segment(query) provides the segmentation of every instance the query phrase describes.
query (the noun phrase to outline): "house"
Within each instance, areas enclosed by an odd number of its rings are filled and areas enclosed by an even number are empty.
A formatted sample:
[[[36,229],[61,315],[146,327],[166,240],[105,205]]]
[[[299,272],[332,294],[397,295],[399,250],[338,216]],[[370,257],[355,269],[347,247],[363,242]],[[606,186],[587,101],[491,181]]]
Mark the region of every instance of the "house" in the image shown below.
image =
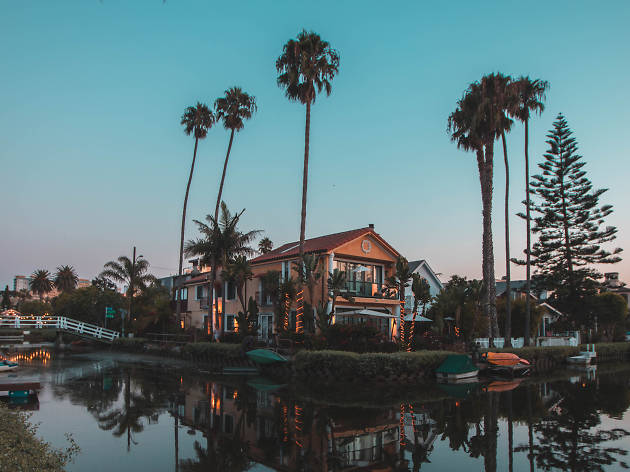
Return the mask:
[[[429,265],[426,260],[422,259],[423,260],[411,261],[409,263],[409,268],[412,273],[418,274],[426,280],[429,284],[431,297],[434,297],[444,289],[443,284]],[[410,314],[413,309],[414,299],[411,289],[411,281],[406,285],[405,294],[405,311]],[[426,310],[430,307],[432,303],[427,303]]]
[[[374,225],[366,227],[318,237],[305,240],[304,253],[315,255],[328,273],[337,269],[346,273],[346,285],[335,301],[334,323],[353,324],[365,322],[378,328],[389,337],[396,336],[399,320],[400,304],[396,297],[383,292],[385,279],[395,273],[395,261],[400,255],[391,245],[374,230]],[[185,282],[183,291],[187,306],[185,326],[202,328],[206,325],[208,314],[211,310],[216,332],[230,332],[236,330],[235,319],[242,307],[233,284],[219,280],[215,289],[217,309],[209,307],[208,288],[210,272],[205,272],[192,277]],[[262,277],[269,271],[279,271],[282,279],[295,278],[295,268],[298,262],[299,241],[286,244],[250,260],[253,276],[244,286],[245,301],[253,296],[259,306],[258,324],[260,340],[270,340],[277,331],[277,321],[271,298],[263,291]],[[304,294],[306,302],[313,306],[322,303],[332,310],[332,295],[327,291],[327,276],[320,279],[311,299],[307,289]],[[295,302],[291,302],[287,308],[290,320],[290,329],[295,329],[297,315]],[[225,307],[222,306],[222,293],[225,293]]]
[[[626,283],[619,281],[619,272],[604,273],[605,279],[603,285],[609,291],[621,295],[626,301],[629,307],[630,305],[630,288],[626,286]]]

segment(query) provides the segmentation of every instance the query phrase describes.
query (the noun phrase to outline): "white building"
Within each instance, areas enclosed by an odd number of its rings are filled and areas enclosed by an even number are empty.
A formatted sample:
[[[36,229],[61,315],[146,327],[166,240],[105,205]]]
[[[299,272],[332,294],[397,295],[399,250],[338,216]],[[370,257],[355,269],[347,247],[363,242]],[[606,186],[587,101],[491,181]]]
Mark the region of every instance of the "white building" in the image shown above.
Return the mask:
[[[412,273],[418,274],[428,282],[431,296],[434,297],[443,290],[443,284],[428,264],[426,260],[411,261],[409,263],[409,268]],[[414,301],[413,303],[414,298],[411,289],[411,280],[405,290],[405,310],[409,312],[413,309]],[[432,303],[427,303],[426,310],[430,307]]]

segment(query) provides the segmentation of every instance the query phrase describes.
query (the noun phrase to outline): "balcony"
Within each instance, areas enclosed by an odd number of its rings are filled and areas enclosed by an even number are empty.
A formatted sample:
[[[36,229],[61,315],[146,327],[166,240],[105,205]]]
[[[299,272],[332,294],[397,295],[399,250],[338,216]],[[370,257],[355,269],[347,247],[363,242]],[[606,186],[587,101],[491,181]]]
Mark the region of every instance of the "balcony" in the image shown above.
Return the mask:
[[[346,290],[341,292],[342,297],[346,295],[353,297],[362,297],[385,298],[390,298],[383,294],[382,290],[385,285],[381,283],[358,281],[346,281]]]

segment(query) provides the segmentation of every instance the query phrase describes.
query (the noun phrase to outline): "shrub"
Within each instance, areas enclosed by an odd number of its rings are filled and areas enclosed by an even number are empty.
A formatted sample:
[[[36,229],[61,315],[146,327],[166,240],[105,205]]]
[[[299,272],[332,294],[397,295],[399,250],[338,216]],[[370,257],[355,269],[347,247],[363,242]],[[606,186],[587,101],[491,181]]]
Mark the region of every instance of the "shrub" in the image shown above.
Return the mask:
[[[240,344],[221,343],[213,342],[202,342],[198,343],[190,343],[183,346],[182,351],[182,355],[184,358],[198,362],[210,361],[215,360],[222,361],[230,359],[244,359],[245,357]]]
[[[384,334],[376,328],[366,324],[348,325],[336,324],[329,327],[321,335],[317,335],[310,337],[308,345],[319,347],[324,346],[325,349],[363,353],[368,352],[390,352],[395,349]]]
[[[223,343],[240,344],[242,340],[241,335],[240,337],[239,333],[233,332],[226,332],[221,335],[220,340]]]

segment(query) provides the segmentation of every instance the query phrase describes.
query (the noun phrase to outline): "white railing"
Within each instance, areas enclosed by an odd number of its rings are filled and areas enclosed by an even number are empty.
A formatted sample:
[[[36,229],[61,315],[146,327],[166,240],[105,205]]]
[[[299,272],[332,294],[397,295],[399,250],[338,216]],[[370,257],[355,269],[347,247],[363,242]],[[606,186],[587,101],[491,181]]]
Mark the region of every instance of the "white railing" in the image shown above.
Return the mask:
[[[14,329],[31,328],[40,329],[49,328],[67,331],[71,333],[102,340],[112,341],[120,336],[119,332],[108,329],[92,324],[79,321],[62,316],[10,316],[0,318],[0,328],[10,328]]]
[[[477,338],[473,341],[483,348],[489,348],[489,338]],[[512,347],[517,348],[523,347],[524,343],[524,338],[520,337],[521,338],[511,338]],[[494,338],[493,343],[494,347],[499,348],[503,348],[505,343],[505,338]]]

